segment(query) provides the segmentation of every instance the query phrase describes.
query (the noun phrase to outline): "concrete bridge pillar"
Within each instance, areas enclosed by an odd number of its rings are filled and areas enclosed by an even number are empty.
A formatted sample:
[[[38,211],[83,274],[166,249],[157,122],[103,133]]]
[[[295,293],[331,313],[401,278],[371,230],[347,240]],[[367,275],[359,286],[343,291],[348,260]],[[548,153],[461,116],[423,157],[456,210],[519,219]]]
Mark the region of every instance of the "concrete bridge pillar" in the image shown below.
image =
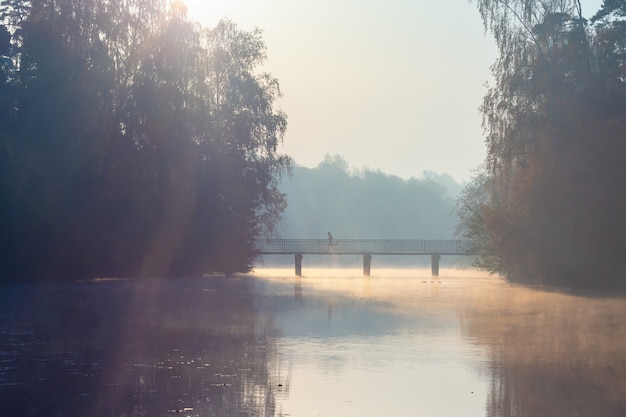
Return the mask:
[[[431,272],[432,276],[439,276],[439,263],[441,256],[438,254],[431,254]]]
[[[366,276],[370,276],[371,262],[372,256],[368,254],[364,254],[363,257],[363,275]]]
[[[298,253],[299,254],[295,254],[294,259],[295,257],[295,275],[299,277],[303,276],[302,275],[302,263],[303,255]]]

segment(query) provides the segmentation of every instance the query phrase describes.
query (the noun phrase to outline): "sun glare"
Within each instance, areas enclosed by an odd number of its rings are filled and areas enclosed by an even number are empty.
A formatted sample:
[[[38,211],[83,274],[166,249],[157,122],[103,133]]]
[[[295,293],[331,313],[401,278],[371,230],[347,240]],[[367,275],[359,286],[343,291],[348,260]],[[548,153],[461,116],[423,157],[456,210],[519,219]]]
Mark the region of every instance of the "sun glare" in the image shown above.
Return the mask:
[[[210,26],[213,26],[222,19],[227,18],[232,20],[236,20],[241,12],[245,9],[245,1],[241,0],[183,0],[187,6],[188,17],[203,24]]]

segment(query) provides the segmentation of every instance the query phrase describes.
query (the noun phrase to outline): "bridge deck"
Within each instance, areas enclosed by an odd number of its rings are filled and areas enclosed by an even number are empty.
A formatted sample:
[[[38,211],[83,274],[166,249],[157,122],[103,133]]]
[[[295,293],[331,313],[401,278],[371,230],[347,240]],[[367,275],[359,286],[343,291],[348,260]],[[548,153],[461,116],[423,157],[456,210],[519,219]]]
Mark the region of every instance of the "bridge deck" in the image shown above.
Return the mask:
[[[261,239],[256,242],[256,249],[259,254],[317,254],[321,255],[338,254],[401,255],[427,255],[431,254],[446,255],[467,255],[472,254],[473,241],[469,240],[421,240],[399,239],[335,239],[330,246],[328,239]]]

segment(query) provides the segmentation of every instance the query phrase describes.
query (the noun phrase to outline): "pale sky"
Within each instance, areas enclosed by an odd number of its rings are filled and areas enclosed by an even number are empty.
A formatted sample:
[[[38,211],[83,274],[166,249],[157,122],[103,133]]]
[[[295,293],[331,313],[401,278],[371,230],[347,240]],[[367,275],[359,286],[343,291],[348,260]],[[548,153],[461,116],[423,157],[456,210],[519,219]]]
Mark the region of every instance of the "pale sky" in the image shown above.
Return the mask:
[[[253,0],[186,0],[190,17],[212,28],[221,18],[228,17],[244,30],[262,29],[268,56],[263,70],[278,78],[283,95],[277,105],[288,116],[288,129],[280,152],[290,155],[300,166],[315,167],[327,153],[343,155],[352,168],[377,169],[403,178],[420,177],[424,170],[450,174],[458,181],[469,181],[473,169],[480,165],[485,155],[484,138],[478,109],[491,79],[489,69],[496,57],[496,48],[490,34],[485,34],[476,6],[464,0]],[[603,0],[582,0],[584,15],[588,17],[596,12]]]

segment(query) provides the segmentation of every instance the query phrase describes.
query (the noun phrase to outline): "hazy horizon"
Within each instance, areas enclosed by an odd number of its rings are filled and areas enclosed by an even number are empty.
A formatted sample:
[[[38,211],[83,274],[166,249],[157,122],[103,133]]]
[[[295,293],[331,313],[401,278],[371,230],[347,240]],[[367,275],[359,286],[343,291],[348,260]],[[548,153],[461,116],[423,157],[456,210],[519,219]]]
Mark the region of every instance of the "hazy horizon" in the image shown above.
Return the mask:
[[[288,115],[288,128],[281,151],[289,155],[300,165],[309,168],[315,167],[326,153],[342,155],[355,167],[382,171],[406,179],[420,176],[423,171],[449,174],[458,182],[468,181],[485,156],[484,138],[478,109],[487,90],[485,84],[491,80],[489,70],[497,55],[493,39],[485,32],[476,4],[465,1],[416,2],[405,0],[386,2],[358,2],[354,0],[306,2],[289,2],[278,0],[236,0],[222,1],[186,0],[191,18],[212,28],[221,18],[229,18],[244,30],[261,29],[267,46],[267,59],[264,69],[278,79],[284,95],[278,105]],[[582,0],[583,14],[589,18],[599,9],[602,0]]]

